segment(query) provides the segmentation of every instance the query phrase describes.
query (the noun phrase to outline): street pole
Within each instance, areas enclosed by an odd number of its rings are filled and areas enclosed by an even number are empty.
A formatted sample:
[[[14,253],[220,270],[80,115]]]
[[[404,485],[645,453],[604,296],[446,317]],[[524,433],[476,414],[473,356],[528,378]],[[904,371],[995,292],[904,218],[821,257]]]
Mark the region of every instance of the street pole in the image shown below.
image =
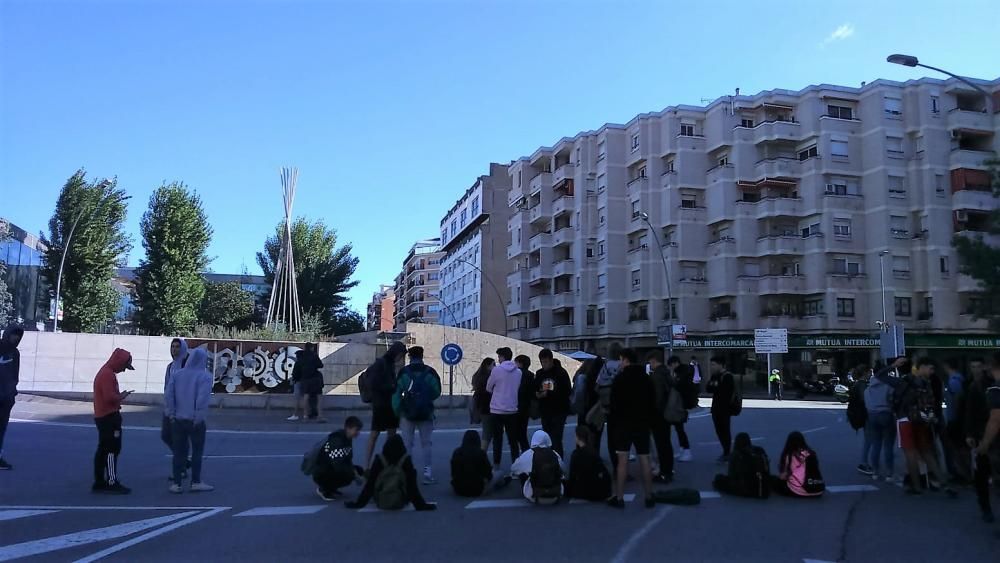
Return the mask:
[[[453,401],[454,369],[454,365],[449,365],[449,405],[450,407],[454,406]]]
[[[770,398],[772,393],[771,375],[772,373],[772,361],[771,353],[766,353],[767,363],[767,371],[768,393],[768,398]]]
[[[668,343],[668,360],[673,354],[673,303],[669,269],[660,240],[656,231],[650,223],[648,214],[640,211],[638,217],[643,220],[654,237],[664,270],[667,296],[667,316],[670,323],[670,333]]]
[[[65,241],[57,276],[57,281],[55,295],[55,309],[53,317],[53,333],[58,332],[59,310],[59,305],[61,290],[61,281],[66,257],[74,234],[78,224],[84,214],[88,210],[84,209],[77,214]]]
[[[502,311],[502,317],[504,320],[504,330],[505,332],[503,336],[507,336],[508,328],[508,316],[505,302],[500,291],[494,283],[485,273],[481,268],[470,262],[461,258],[453,257],[452,260],[468,265],[478,271],[480,275],[491,287],[497,298]]]

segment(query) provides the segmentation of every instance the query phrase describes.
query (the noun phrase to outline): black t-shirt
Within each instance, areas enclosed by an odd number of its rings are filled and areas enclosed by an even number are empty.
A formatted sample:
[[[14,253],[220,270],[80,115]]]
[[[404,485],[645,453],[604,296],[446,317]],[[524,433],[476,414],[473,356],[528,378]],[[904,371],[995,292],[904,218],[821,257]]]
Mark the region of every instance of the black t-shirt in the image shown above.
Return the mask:
[[[987,401],[987,405],[990,410],[1000,410],[1000,386],[994,386],[987,389],[986,393]]]

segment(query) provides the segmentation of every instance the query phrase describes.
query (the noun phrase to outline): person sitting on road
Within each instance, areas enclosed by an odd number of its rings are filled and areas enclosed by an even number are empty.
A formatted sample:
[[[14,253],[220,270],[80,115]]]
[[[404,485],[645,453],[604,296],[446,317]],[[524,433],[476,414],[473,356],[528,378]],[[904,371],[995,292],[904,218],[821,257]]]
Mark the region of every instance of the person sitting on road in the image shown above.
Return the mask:
[[[612,482],[610,473],[597,452],[596,437],[593,431],[587,425],[578,425],[575,432],[576,448],[570,458],[569,474],[565,486],[565,493],[567,498],[578,498],[594,502],[605,501],[612,496]]]
[[[411,503],[417,511],[437,510],[436,504],[426,502],[419,490],[417,482],[417,474],[411,459],[407,453],[402,437],[394,433],[386,441],[381,454],[376,457],[372,463],[367,480],[357,500],[345,502],[345,507],[352,509],[364,508],[373,498],[377,507],[382,510],[401,510]]]
[[[486,453],[481,446],[481,439],[479,433],[474,430],[467,430],[464,435],[461,446],[454,451],[451,460],[451,483],[454,491],[458,496],[467,497],[479,497],[484,493],[488,484],[493,478],[492,466]]]
[[[511,473],[521,479],[523,484],[522,489],[525,498],[537,504],[556,504],[564,494],[562,481],[563,477],[563,461],[553,449],[550,436],[542,430],[538,430],[532,435],[531,448],[519,456],[512,466]]]
[[[786,496],[807,498],[821,496],[825,490],[825,484],[821,474],[817,454],[807,445],[803,433],[794,430],[787,437],[786,444],[779,461],[779,476],[771,476],[772,489],[779,494]]]
[[[753,498],[765,498],[769,496],[771,486],[769,468],[769,459],[765,451],[761,447],[753,446],[749,434],[744,432],[736,435],[732,453],[729,461],[728,474],[717,474],[713,481],[713,487],[720,493]]]
[[[353,440],[360,434],[363,425],[361,420],[353,415],[346,419],[343,429],[330,433],[318,458],[316,467],[312,475],[313,479],[317,486],[316,492],[324,501],[331,501],[341,496],[339,489],[361,478],[363,474],[363,468],[353,464]]]

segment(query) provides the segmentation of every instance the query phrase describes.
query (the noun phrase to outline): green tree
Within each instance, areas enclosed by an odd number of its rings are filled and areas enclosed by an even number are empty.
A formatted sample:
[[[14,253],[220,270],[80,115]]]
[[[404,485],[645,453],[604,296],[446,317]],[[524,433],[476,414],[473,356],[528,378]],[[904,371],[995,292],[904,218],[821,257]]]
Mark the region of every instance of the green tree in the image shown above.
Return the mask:
[[[0,327],[5,327],[9,321],[9,317],[12,310],[12,296],[8,290],[6,282],[6,274],[7,264],[0,258]],[[10,232],[9,225],[4,219],[0,218],[0,248],[10,237]]]
[[[1000,247],[992,245],[989,241],[980,236],[963,236],[955,235],[953,242],[958,254],[961,272],[975,279],[981,287],[983,300],[987,305],[983,310],[971,311],[979,318],[989,319],[992,330],[1000,330]],[[994,198],[1000,197],[1000,160],[992,159],[986,162],[989,168],[990,184]],[[984,234],[1000,235],[1000,209],[994,209],[990,214]]]
[[[345,302],[344,293],[360,283],[352,279],[359,260],[352,255],[352,245],[348,244],[338,247],[336,230],[326,226],[322,220],[311,222],[299,217],[292,223],[291,234],[299,301],[302,311],[315,313],[328,332],[333,325],[336,312]],[[279,223],[274,235],[265,241],[264,252],[257,252],[257,260],[269,284],[273,284],[275,265],[279,256],[284,225]]]
[[[245,329],[251,325],[254,308],[254,297],[252,293],[243,289],[238,282],[206,283],[204,296],[199,309],[198,320],[199,324],[231,328]]]
[[[59,324],[65,331],[97,332],[112,321],[120,303],[120,297],[110,284],[116,267],[122,267],[132,246],[129,236],[124,232],[123,224],[126,217],[128,196],[117,186],[117,178],[86,181],[84,169],[80,169],[68,179],[61,191],[48,226],[49,234],[41,238],[47,247],[41,270],[51,288],[51,297],[55,296],[60,263],[70,232],[76,223],[65,260],[61,288],[63,319]]]
[[[355,310],[344,307],[340,307],[335,311],[332,322],[329,326],[331,333],[335,335],[341,335],[352,334],[365,331],[365,318]]]
[[[138,324],[150,334],[185,334],[191,331],[198,319],[198,313],[205,291],[203,273],[209,262],[206,253],[212,234],[200,197],[191,191],[182,183],[175,182],[158,187],[150,198],[148,209],[141,219],[141,230],[146,256],[140,263],[137,273],[136,291]]]

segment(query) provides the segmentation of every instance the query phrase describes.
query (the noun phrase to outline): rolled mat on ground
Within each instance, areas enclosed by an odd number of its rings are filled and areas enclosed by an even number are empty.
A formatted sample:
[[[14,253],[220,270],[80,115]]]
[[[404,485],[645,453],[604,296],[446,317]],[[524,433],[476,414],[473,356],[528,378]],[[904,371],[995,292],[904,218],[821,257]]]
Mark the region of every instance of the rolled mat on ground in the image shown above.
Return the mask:
[[[694,489],[680,488],[673,488],[675,489],[662,490],[654,492],[653,497],[655,502],[664,504],[681,505],[699,505],[701,500],[700,492]]]

